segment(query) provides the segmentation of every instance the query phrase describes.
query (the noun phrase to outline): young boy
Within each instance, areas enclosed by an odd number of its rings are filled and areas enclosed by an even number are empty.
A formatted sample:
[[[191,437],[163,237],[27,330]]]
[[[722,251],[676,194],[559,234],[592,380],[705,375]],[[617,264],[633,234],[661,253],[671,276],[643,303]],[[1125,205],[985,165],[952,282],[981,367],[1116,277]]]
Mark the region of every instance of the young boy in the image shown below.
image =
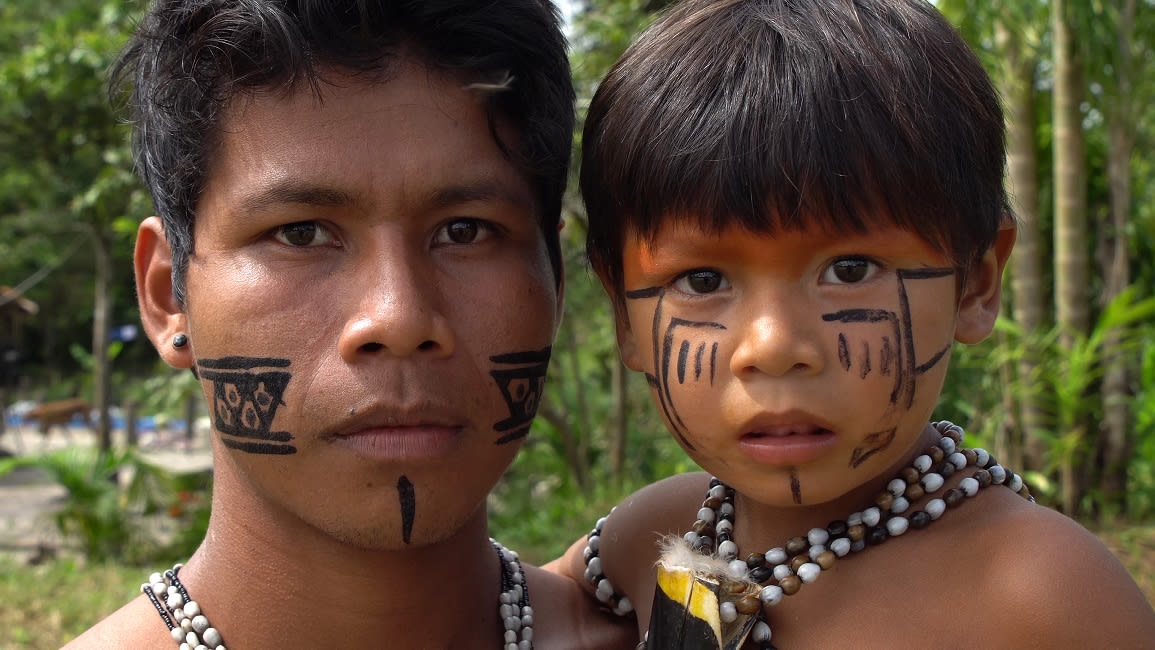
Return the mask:
[[[211,520],[203,544],[181,567],[148,576],[141,594],[67,646],[71,648],[344,648],[512,648],[633,647],[631,630],[602,616],[574,583],[527,565],[489,537],[485,498],[514,458],[532,421],[560,312],[562,285],[558,224],[572,140],[573,94],[559,15],[548,0],[379,0],[155,0],[139,24],[113,77],[131,89],[136,160],[159,212],[139,225],[134,264],[144,330],[167,364],[196,373],[213,417],[214,484]]]
[[[1020,478],[979,450],[961,448],[961,429],[948,423],[928,423],[943,383],[953,343],[975,344],[990,334],[999,309],[1001,275],[1016,236],[1004,191],[1004,126],[998,96],[978,60],[939,12],[922,0],[686,0],[648,29],[612,69],[591,103],[584,133],[581,186],[589,210],[588,257],[614,303],[620,352],[627,366],[646,375],[656,404],[677,441],[707,473],[672,476],[627,498],[559,563],[622,614],[636,607],[639,633],[649,632],[649,647],[1141,647],[1155,643],[1155,615],[1127,573],[1102,544],[1074,521],[1033,503]]]

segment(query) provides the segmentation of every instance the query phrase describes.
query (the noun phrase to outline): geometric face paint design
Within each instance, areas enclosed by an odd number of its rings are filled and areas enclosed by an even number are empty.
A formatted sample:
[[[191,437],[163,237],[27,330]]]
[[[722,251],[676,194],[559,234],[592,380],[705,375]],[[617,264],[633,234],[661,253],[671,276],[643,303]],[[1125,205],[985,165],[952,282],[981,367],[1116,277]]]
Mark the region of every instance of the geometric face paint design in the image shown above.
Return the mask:
[[[402,518],[402,533],[404,543],[409,544],[411,537],[411,533],[415,516],[415,493],[413,485],[406,475],[402,475],[399,479],[397,485],[400,509]]]
[[[955,270],[951,268],[918,268],[897,270],[898,312],[886,309],[849,309],[823,315],[823,321],[843,323],[849,327],[838,334],[837,345],[839,361],[844,371],[856,373],[862,380],[875,373],[893,378],[893,386],[890,396],[890,404],[908,409],[914,402],[918,378],[939,363],[950,350],[951,343],[929,352],[920,350],[914,337],[909,298],[910,283],[954,276]],[[856,467],[869,458],[889,446],[896,436],[894,428],[869,434],[864,440],[864,445],[854,450],[850,462],[850,467]]]
[[[717,354],[720,345],[713,336],[717,331],[727,329],[723,324],[709,321],[691,321],[676,317],[666,317],[663,312],[665,289],[660,286],[626,292],[626,298],[633,300],[657,297],[652,326],[654,372],[646,374],[647,379],[658,395],[660,408],[683,445],[690,450],[696,449],[688,440],[688,432],[675,404],[670,386],[672,381],[682,384],[706,381],[712,385],[716,374]]]
[[[292,374],[276,368],[287,368],[291,362],[287,359],[238,357],[226,357],[218,359],[197,359],[197,376],[213,382],[212,410],[215,428],[221,435],[222,442],[228,447],[249,453],[279,455],[294,454],[298,449],[288,442],[294,438],[290,433],[271,431],[277,408],[283,404],[282,396]]]
[[[510,353],[490,357],[490,361],[509,367],[489,371],[498,385],[509,409],[510,416],[494,424],[494,430],[502,434],[494,443],[500,445],[525,437],[528,433],[538,408],[542,396],[552,348],[548,346],[542,350]]]

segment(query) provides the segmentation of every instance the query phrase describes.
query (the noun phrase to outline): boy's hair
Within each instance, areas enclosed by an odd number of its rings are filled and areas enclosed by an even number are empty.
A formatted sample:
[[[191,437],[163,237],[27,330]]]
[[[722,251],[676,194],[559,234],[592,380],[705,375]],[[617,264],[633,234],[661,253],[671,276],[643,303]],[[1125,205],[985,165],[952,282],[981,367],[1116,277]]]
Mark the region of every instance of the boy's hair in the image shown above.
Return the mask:
[[[543,232],[558,282],[562,271],[557,231],[573,137],[574,93],[558,11],[549,0],[506,0],[483,2],[472,0],[157,0],[145,15],[112,71],[109,94],[114,98],[128,88],[136,167],[149,189],[172,250],[174,287],[178,300],[184,303],[184,279],[193,245],[193,227],[197,206],[220,134],[220,121],[225,109],[238,98],[261,91],[287,91],[305,85],[320,94],[322,68],[329,67],[370,75],[370,81],[387,80],[397,55],[406,50],[488,95],[491,133],[499,145],[532,182]],[[498,118],[518,132],[513,142],[503,144],[497,134]]]
[[[763,235],[813,225],[833,230],[862,232],[882,221],[917,232],[965,271],[993,244],[1002,218],[1010,214],[1003,185],[1005,130],[999,99],[987,72],[962,38],[934,7],[919,0],[684,0],[642,34],[610,71],[591,102],[584,131],[580,183],[589,218],[588,257],[620,309],[623,300],[622,265],[623,240],[629,231],[650,238],[666,218],[690,218],[712,232],[732,224]]]

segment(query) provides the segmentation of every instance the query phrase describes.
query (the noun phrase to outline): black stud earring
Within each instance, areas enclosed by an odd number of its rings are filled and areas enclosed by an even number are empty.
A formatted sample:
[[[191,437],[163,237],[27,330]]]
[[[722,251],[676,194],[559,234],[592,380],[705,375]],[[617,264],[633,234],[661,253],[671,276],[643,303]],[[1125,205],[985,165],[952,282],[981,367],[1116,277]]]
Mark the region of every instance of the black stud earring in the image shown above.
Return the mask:
[[[173,337],[172,342],[173,347],[179,349],[183,348],[187,345],[188,341],[188,337],[183,333],[179,333]]]

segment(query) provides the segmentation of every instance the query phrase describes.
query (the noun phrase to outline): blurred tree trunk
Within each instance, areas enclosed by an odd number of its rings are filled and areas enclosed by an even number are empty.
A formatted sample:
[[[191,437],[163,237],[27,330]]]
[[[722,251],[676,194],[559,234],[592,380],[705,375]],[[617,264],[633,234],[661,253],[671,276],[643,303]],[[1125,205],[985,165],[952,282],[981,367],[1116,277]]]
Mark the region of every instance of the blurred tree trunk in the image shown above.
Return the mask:
[[[1108,135],[1107,168],[1110,207],[1107,222],[1099,231],[1106,234],[1101,243],[1106,256],[1102,261],[1104,284],[1100,304],[1107,305],[1131,284],[1127,232],[1131,202],[1131,157],[1135,144],[1135,125],[1132,46],[1136,9],[1136,0],[1118,0],[1115,4],[1116,43],[1114,72],[1115,92],[1105,111]],[[1128,400],[1128,388],[1131,360],[1119,352],[1120,334],[1110,333],[1104,343],[1104,374],[1102,383],[1103,419],[1101,426],[1100,447],[1103,469],[1099,487],[1103,497],[1102,516],[1109,518],[1125,510],[1127,465],[1130,455],[1130,418]]]
[[[1081,63],[1075,44],[1067,0],[1052,0],[1051,10],[1054,57],[1054,148],[1055,220],[1054,233],[1056,322],[1059,326],[1061,348],[1070,349],[1076,337],[1088,333],[1090,320],[1088,236],[1086,198],[1085,144],[1082,129],[1082,82]],[[1068,440],[1060,462],[1061,508],[1069,515],[1075,515],[1082,493],[1076,469],[1088,432],[1085,422],[1060,418],[1063,429],[1057,433]]]
[[[1018,238],[1010,260],[1013,319],[1028,337],[1042,330],[1045,317],[1046,293],[1044,289],[1038,195],[1038,162],[1035,141],[1036,122],[1034,82],[1037,58],[1012,26],[1000,21],[996,26],[996,36],[1003,63],[999,79],[1006,107],[1007,124],[1008,188],[1013,210],[1018,218]],[[1015,469],[1043,469],[1045,447],[1040,432],[1049,429],[1039,398],[1038,374],[1039,356],[1035,346],[1027,346],[1017,364],[1017,426],[1009,432],[1006,448],[997,451]]]
[[[92,351],[93,363],[93,406],[98,410],[97,433],[100,451],[106,452],[111,449],[111,426],[109,410],[110,402],[110,366],[108,353],[109,329],[111,306],[112,258],[111,243],[98,226],[89,224],[89,232],[93,246],[95,266]]]

